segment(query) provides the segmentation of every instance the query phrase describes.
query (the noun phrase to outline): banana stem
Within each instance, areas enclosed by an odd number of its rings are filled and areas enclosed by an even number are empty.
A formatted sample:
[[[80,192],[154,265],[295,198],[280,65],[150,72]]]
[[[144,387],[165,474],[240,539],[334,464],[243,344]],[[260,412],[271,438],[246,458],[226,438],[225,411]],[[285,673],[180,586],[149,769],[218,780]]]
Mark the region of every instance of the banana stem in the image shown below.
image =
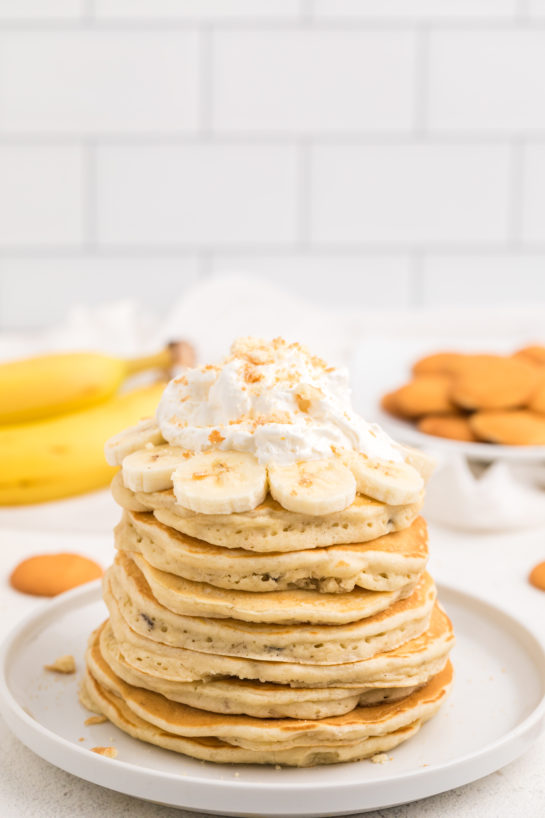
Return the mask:
[[[185,341],[175,341],[170,343],[161,351],[152,355],[129,359],[125,361],[127,375],[131,375],[135,373],[151,369],[163,369],[168,370],[176,366],[195,366],[195,351],[191,344]]]
[[[172,355],[168,347],[152,355],[129,359],[125,360],[126,370],[128,375],[151,369],[169,369],[172,365]]]

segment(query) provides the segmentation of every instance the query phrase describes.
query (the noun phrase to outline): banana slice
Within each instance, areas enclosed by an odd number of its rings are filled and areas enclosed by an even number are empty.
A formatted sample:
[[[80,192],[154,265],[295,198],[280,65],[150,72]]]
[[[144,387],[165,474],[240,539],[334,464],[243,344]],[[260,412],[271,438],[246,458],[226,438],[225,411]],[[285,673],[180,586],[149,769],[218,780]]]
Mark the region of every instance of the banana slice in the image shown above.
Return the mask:
[[[165,442],[163,438],[160,430],[154,418],[148,418],[135,425],[126,429],[109,439],[106,443],[104,449],[107,462],[112,466],[121,465],[125,457],[135,451],[143,448],[149,443],[156,445]]]
[[[302,461],[288,465],[269,465],[268,470],[270,492],[274,499],[286,509],[295,512],[312,515],[322,515],[343,510],[354,501],[356,492],[356,481],[351,471],[336,458],[309,461]]]
[[[180,505],[193,511],[208,514],[224,514],[254,510],[264,499],[267,492],[267,475],[265,467],[259,464],[253,455],[247,453],[232,451],[215,451],[195,454],[178,465],[172,476],[174,493]]]
[[[355,478],[358,492],[385,503],[393,505],[409,504],[417,501],[424,487],[424,481],[415,468],[407,463],[400,463],[375,459],[371,458],[360,452],[346,450],[341,454],[341,459],[352,472]]]
[[[183,459],[190,454],[182,448],[168,445],[150,446],[134,452],[125,457],[122,464],[123,481],[125,486],[135,492],[141,491],[146,492],[161,491],[172,487],[172,474]]]
[[[404,445],[396,444],[396,446],[403,458],[405,462],[412,466],[421,476],[426,484],[433,473],[436,466],[436,460],[424,452],[418,449]]]

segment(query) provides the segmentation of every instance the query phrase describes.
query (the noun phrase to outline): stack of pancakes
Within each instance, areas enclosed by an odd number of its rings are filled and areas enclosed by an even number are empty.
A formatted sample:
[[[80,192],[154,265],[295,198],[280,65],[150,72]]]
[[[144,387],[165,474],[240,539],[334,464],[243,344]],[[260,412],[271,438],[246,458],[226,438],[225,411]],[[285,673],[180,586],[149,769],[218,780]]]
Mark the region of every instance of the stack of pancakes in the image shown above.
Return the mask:
[[[219,514],[192,511],[180,504],[172,487],[158,491],[132,491],[119,472],[111,487],[124,512],[115,532],[117,557],[104,578],[104,597],[110,617],[90,638],[81,696],[83,703],[138,739],[200,759],[223,762],[305,766],[361,759],[389,750],[416,733],[443,703],[453,677],[448,655],[454,640],[450,621],[437,602],[435,584],[425,569],[428,555],[426,523],[419,515],[422,499],[399,505],[388,504],[359,490],[354,499],[344,510],[319,516],[287,510],[269,494],[253,510]],[[405,456],[425,477],[426,462],[406,449]]]

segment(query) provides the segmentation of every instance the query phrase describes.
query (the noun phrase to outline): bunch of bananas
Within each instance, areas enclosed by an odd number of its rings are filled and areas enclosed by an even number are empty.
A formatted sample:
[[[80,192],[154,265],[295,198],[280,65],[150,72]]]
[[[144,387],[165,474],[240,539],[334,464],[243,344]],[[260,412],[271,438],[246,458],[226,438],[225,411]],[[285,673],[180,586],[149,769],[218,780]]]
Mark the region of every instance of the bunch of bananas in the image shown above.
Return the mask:
[[[0,364],[0,506],[36,503],[62,498],[97,489],[107,485],[117,470],[104,459],[104,442],[123,429],[154,413],[165,384],[164,380],[120,394],[118,390],[129,375],[150,369],[167,369],[176,362],[191,363],[192,352],[187,344],[174,345],[153,356],[130,360],[92,353],[54,354]]]

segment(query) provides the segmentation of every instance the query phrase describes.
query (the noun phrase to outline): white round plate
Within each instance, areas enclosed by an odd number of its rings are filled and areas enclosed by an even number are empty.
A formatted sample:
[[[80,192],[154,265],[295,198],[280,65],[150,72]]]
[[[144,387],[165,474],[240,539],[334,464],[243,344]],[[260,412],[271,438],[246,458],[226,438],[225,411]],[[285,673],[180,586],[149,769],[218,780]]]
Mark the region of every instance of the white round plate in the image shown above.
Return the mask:
[[[545,446],[511,446],[487,443],[453,440],[423,433],[410,422],[392,417],[380,409],[376,409],[374,420],[378,423],[396,440],[428,451],[433,449],[449,454],[457,454],[462,455],[472,460],[490,462],[500,460],[522,463],[545,463]]]
[[[387,764],[375,764],[367,761],[303,769],[218,765],[197,761],[132,739],[109,723],[85,727],[83,722],[90,714],[78,703],[77,690],[88,633],[106,616],[98,582],[59,596],[21,623],[6,640],[0,652],[0,711],[16,736],[38,755],[70,773],[113,790],[171,806],[235,816],[333,816],[384,808],[441,792],[485,776],[522,754],[540,733],[545,713],[545,652],[536,638],[521,624],[497,608],[448,586],[439,589],[440,597],[453,620],[458,642],[452,654],[456,674],[453,692],[441,710],[412,740],[394,750]],[[75,656],[79,673],[67,676],[44,672],[43,666],[66,652]],[[119,756],[114,760],[90,752],[92,746],[116,746]]]

